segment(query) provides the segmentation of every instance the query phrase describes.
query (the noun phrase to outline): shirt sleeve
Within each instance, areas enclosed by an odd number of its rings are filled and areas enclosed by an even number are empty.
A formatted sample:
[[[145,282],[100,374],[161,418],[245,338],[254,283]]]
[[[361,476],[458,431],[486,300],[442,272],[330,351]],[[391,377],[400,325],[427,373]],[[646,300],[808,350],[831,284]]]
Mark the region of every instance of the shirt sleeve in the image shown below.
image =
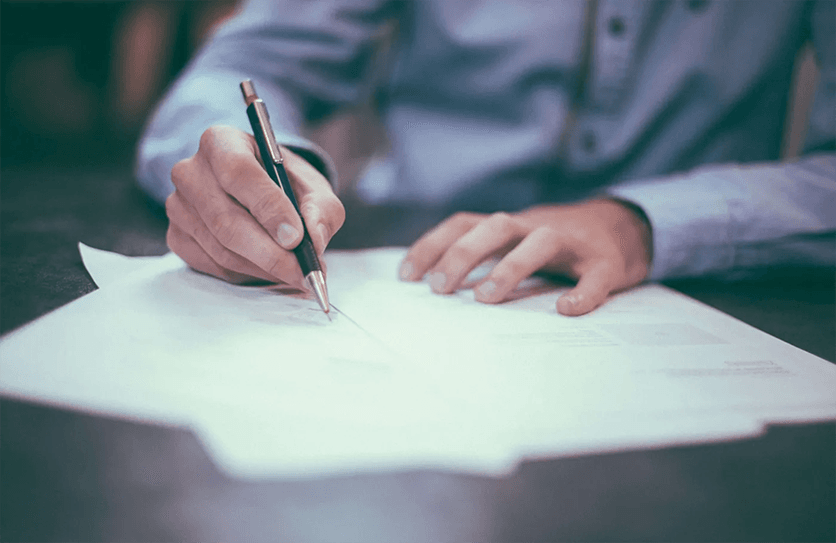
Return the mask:
[[[135,174],[142,188],[157,201],[163,202],[174,189],[169,177],[174,163],[195,154],[202,131],[213,125],[229,125],[251,133],[239,85],[242,80],[251,78],[269,110],[277,141],[305,157],[335,185],[337,176],[331,161],[321,148],[299,135],[306,123],[322,119],[344,106],[356,103],[365,96],[367,77],[383,26],[391,17],[389,0],[354,0],[345,2],[276,0],[249,0],[233,19],[223,26],[171,87],[153,115],[139,144]]]
[[[790,265],[836,266],[836,153],[832,152],[836,143],[836,20],[835,2],[823,1],[815,4],[811,11],[810,28],[820,70],[820,77],[810,117],[810,124],[805,142],[805,154],[798,160],[782,163],[712,165],[672,177],[626,182],[610,188],[607,192],[611,195],[638,205],[648,217],[653,231],[653,262],[649,279],[656,280],[667,278],[706,275],[732,277],[745,275],[756,268]]]

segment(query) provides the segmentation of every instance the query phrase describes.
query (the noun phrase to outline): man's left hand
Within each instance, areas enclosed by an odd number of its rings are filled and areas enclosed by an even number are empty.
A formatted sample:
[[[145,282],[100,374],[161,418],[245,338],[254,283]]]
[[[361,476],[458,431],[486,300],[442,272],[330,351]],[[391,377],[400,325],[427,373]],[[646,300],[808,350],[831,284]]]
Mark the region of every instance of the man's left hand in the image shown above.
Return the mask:
[[[522,280],[539,271],[563,275],[577,280],[577,285],[559,298],[556,304],[558,313],[573,316],[588,313],[603,303],[609,294],[635,286],[647,276],[650,267],[652,242],[650,225],[639,209],[616,200],[598,199],[574,205],[549,205],[534,207],[516,214],[498,213],[490,214],[458,213],[425,234],[411,247],[401,266],[400,275],[403,280],[420,281],[427,273],[432,291],[442,294],[454,292],[474,268],[488,259],[499,257],[499,261],[486,277],[477,283],[474,290],[476,301],[488,303],[502,302]]]

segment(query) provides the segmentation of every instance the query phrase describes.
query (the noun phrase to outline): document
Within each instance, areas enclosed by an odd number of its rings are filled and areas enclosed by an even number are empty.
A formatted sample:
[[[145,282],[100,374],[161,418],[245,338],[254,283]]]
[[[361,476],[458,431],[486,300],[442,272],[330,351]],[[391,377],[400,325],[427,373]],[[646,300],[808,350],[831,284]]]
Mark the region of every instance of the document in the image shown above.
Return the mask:
[[[329,322],[312,298],[281,287],[240,287],[194,272],[173,254],[136,260],[84,247],[81,256],[100,289],[0,339],[0,394],[100,413],[191,427],[221,468],[231,475],[245,477],[298,477],[345,472],[435,468],[490,474],[506,473],[522,459],[726,440],[756,435],[772,422],[836,420],[836,366],[660,285],[647,285],[616,296],[591,315],[573,318],[557,315],[554,304],[562,289],[536,277],[522,284],[513,301],[497,305],[479,304],[467,288],[449,296],[432,295],[427,284],[399,282],[396,275],[404,248],[326,253],[333,322]]]

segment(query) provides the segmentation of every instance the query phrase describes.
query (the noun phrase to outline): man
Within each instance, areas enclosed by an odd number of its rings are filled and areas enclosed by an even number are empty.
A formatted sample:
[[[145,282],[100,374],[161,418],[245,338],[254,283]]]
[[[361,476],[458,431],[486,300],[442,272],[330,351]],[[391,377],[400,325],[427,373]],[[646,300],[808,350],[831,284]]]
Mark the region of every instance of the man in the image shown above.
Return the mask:
[[[503,258],[474,289],[477,301],[500,302],[523,279],[539,269],[578,278],[577,285],[557,300],[557,310],[564,315],[585,314],[604,302],[609,294],[649,280],[680,276],[743,274],[756,268],[799,264],[833,266],[836,259],[836,127],[836,37],[834,2],[611,1],[369,0],[318,1],[254,0],[220,31],[188,68],[155,114],[139,151],[138,177],[144,188],[166,204],[170,222],[168,245],[195,269],[236,283],[256,278],[305,286],[291,250],[301,240],[301,223],[289,203],[261,169],[238,89],[239,81],[252,77],[271,114],[278,141],[289,150],[286,166],[316,249],[321,253],[344,221],[344,209],[328,181],[335,177],[325,153],[298,135],[302,126],[359,102],[367,95],[377,35],[394,22],[397,27],[385,76],[375,89],[392,147],[385,164],[360,180],[360,191],[380,203],[415,205],[457,213],[412,245],[399,271],[403,280],[428,278],[435,293],[452,293],[471,269],[492,255]],[[791,163],[777,162],[794,57],[802,43],[812,40],[821,72],[803,158]]]

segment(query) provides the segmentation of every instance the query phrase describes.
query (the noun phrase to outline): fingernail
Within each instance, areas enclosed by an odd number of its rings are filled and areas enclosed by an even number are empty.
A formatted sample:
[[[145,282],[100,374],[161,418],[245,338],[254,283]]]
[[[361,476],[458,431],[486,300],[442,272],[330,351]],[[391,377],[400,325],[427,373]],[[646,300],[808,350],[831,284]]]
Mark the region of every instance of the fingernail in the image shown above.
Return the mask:
[[[414,271],[414,265],[409,261],[405,261],[400,265],[399,275],[400,279],[405,281],[411,279]]]
[[[287,223],[284,223],[279,226],[277,233],[277,237],[279,244],[288,249],[292,248],[299,235],[299,231],[295,228]]]
[[[576,295],[565,295],[558,300],[558,311],[565,314],[568,313],[573,313],[576,309],[580,301],[580,297]]]
[[[477,287],[476,292],[476,296],[477,300],[489,300],[496,291],[498,286],[492,281],[486,281]]]
[[[430,285],[432,290],[438,293],[442,292],[444,290],[447,279],[445,273],[437,272],[430,275]]]

